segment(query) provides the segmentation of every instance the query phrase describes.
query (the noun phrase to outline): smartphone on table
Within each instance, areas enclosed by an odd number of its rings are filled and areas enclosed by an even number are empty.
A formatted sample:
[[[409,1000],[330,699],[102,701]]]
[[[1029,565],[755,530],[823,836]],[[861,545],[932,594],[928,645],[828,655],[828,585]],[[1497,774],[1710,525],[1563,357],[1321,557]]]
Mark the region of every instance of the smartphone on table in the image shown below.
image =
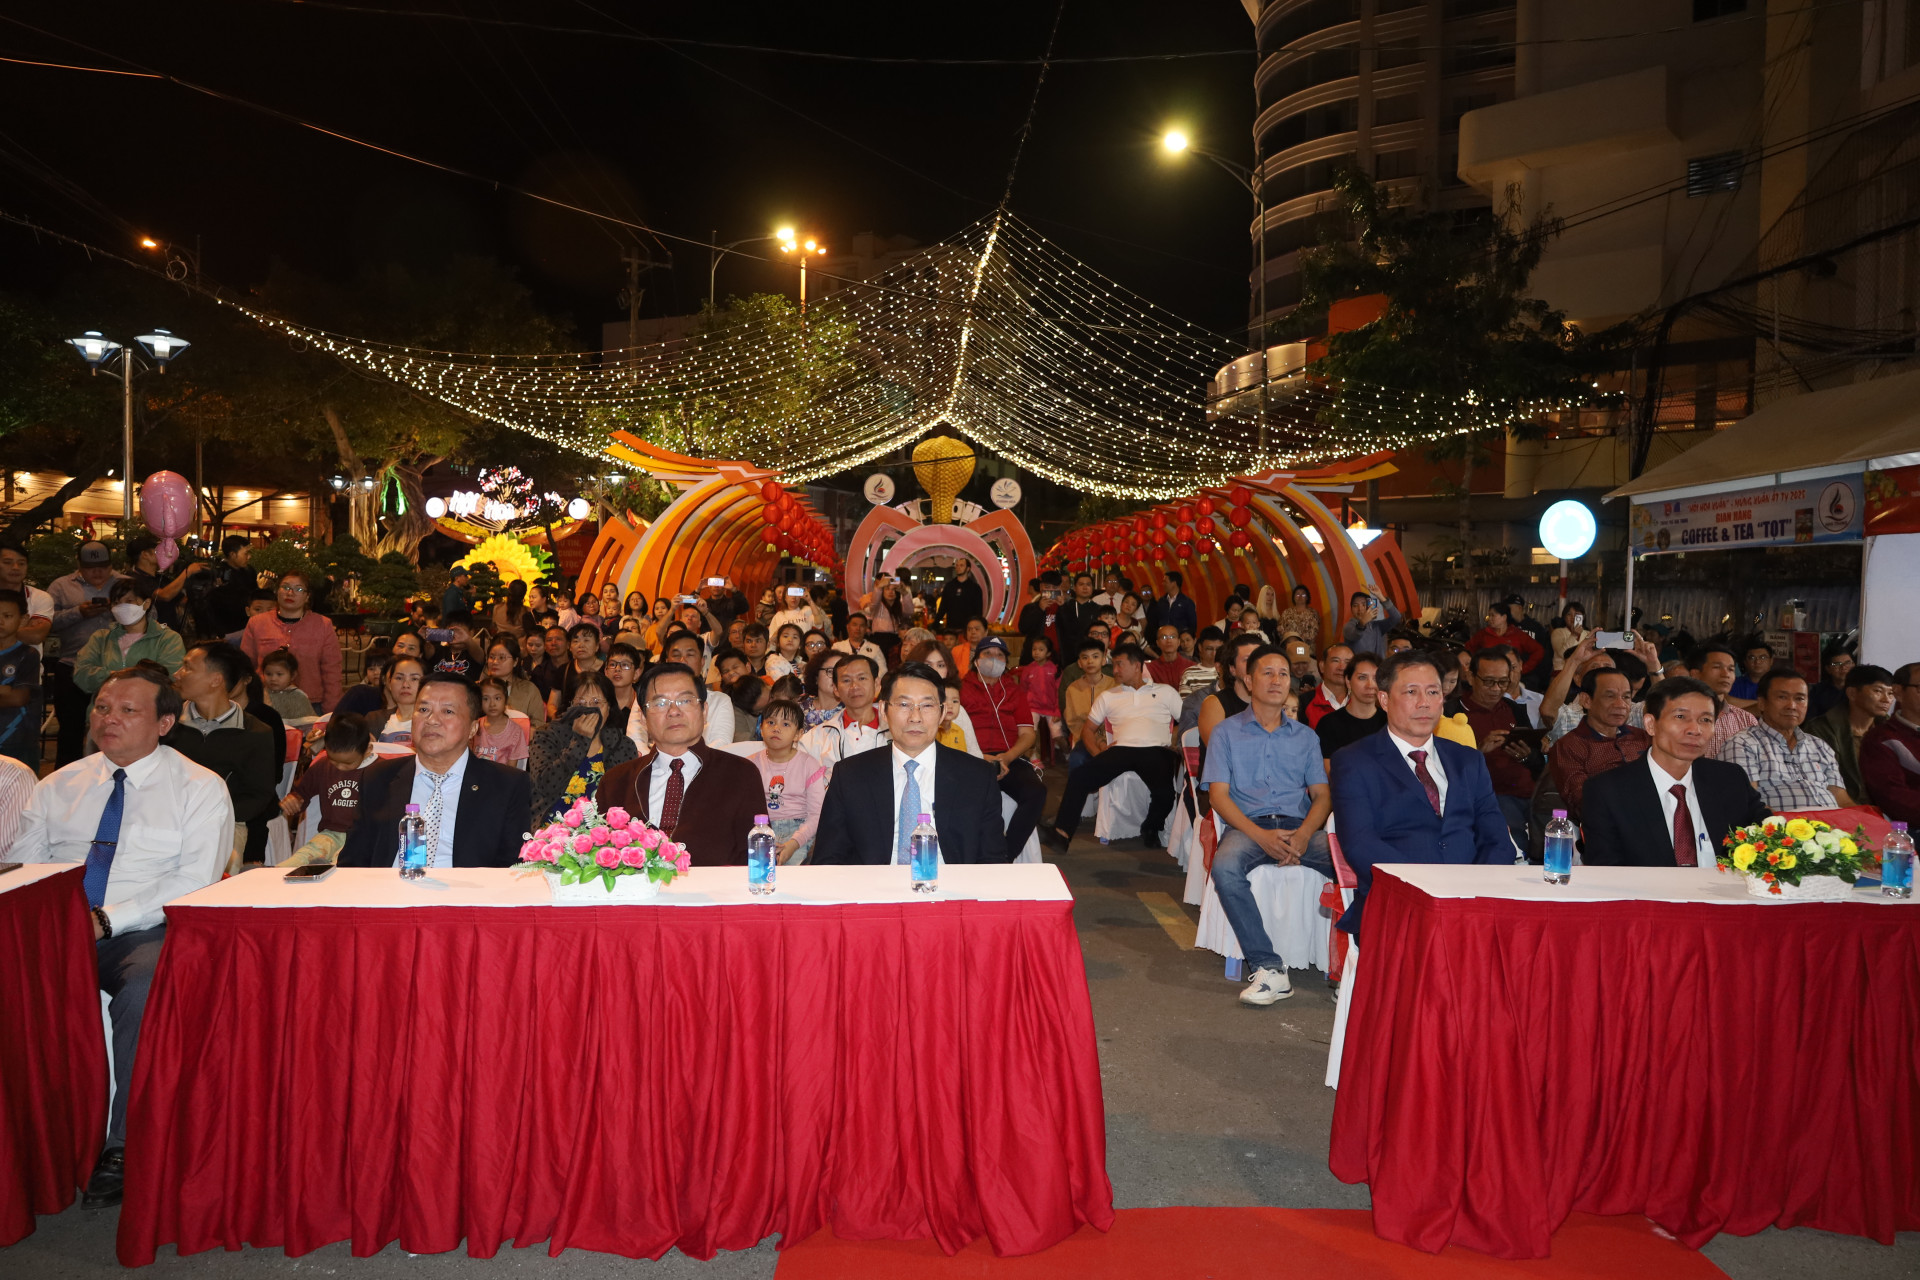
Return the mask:
[[[315,882],[327,878],[335,869],[335,864],[329,863],[307,864],[288,871],[283,878],[288,881],[299,882]]]

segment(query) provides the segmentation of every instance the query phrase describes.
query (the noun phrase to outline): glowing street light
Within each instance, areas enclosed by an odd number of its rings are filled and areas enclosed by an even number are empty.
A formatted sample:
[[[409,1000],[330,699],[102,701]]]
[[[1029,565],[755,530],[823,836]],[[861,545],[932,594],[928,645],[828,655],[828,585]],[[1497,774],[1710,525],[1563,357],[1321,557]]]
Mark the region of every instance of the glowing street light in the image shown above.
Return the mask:
[[[782,241],[780,248],[783,254],[791,253],[798,257],[800,267],[799,286],[799,311],[804,318],[806,304],[806,279],[807,259],[809,255],[825,256],[827,249],[815,239],[810,237],[801,242],[796,241],[796,234],[791,227],[784,227],[777,233]]]
[[[122,464],[123,530],[131,527],[133,516],[133,378],[138,370],[133,350],[107,338],[99,331],[89,330],[80,337],[67,340],[87,363],[94,374],[105,372],[123,382],[123,435]],[[164,329],[156,329],[151,333],[139,336],[136,341],[159,372],[164,373],[168,364],[191,344]],[[119,358],[119,372],[112,368],[116,354]]]
[[[1190,139],[1186,133],[1177,129],[1172,129],[1163,134],[1162,145],[1168,152],[1177,154],[1186,151],[1190,145]]]

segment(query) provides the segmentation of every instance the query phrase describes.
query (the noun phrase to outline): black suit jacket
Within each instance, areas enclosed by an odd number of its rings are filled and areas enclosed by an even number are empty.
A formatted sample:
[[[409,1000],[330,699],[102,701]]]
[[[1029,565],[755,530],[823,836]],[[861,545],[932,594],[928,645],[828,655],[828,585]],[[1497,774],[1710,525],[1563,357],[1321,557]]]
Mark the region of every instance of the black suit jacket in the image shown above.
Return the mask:
[[[518,862],[520,849],[526,838],[531,801],[528,776],[520,770],[469,755],[454,810],[453,865],[457,867],[510,866]],[[410,799],[418,765],[413,756],[377,762],[364,771],[359,814],[337,861],[344,866],[391,866],[399,852],[398,824]]]
[[[1667,822],[1649,756],[1588,778],[1583,799],[1583,861],[1590,865],[1676,866],[1671,829]],[[1732,827],[1761,822],[1771,813],[1739,765],[1703,757],[1692,764],[1694,787],[1713,856],[1720,854],[1722,841]]]
[[[810,861],[831,864],[889,864],[894,859],[896,802],[893,793],[893,750],[887,745],[843,758],[832,770]],[[996,770],[984,761],[936,743],[933,819],[939,836],[941,856],[950,863],[1005,863],[1009,858],[1001,812],[1001,799]]]

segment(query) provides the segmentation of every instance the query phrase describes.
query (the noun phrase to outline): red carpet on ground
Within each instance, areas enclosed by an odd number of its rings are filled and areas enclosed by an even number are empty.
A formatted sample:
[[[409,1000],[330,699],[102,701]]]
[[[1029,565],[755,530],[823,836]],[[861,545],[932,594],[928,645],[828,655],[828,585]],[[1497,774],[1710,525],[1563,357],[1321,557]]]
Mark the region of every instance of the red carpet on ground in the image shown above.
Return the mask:
[[[932,1242],[859,1242],[838,1240],[824,1231],[781,1254],[775,1280],[1083,1280],[1270,1280],[1279,1273],[1311,1280],[1478,1280],[1485,1277],[1526,1277],[1550,1280],[1724,1280],[1724,1273],[1703,1256],[1659,1235],[1645,1218],[1573,1215],[1554,1236],[1552,1258],[1515,1261],[1498,1259],[1455,1246],[1433,1256],[1374,1236],[1368,1211],[1255,1207],[1121,1209],[1111,1233],[1087,1228],[1042,1254],[996,1259],[983,1239],[949,1258]]]

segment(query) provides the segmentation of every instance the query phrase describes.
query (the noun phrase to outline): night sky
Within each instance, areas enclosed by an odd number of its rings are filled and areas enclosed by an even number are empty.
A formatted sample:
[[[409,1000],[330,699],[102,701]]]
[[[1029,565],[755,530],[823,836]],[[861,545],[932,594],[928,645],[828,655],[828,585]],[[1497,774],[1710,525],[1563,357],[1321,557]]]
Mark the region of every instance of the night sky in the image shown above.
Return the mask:
[[[937,241],[990,211],[998,200],[1039,69],[1029,65],[963,66],[830,60],[659,42],[655,37],[898,58],[1038,59],[1056,11],[1042,0],[957,5],[501,3],[393,0],[356,6],[262,0],[187,0],[171,5],[103,3],[13,10],[49,35],[0,19],[0,55],[163,72],[365,140],[702,241],[760,235],[787,221],[840,247],[858,230]],[[202,249],[205,275],[232,289],[257,283],[274,260],[335,277],[360,265],[465,250],[503,259],[594,348],[601,322],[619,318],[620,254],[636,244],[675,267],[648,274],[644,316],[696,310],[706,290],[706,249],[551,210],[483,183],[438,172],[162,81],[0,63],[0,207],[99,244],[126,247],[130,227]],[[1057,65],[1050,71],[1011,203],[1014,210],[1077,257],[1192,320],[1229,333],[1244,322],[1250,210],[1245,191],[1205,162],[1163,163],[1154,139],[1171,122],[1231,157],[1248,153],[1253,29],[1238,0],[1068,0],[1055,52],[1062,59],[1225,50],[1231,57]],[[85,259],[0,229],[1,288],[48,291]],[[720,293],[792,288],[792,270],[737,262],[721,267]],[[588,30],[585,35],[488,24],[483,18]],[[37,164],[85,194],[78,198],[29,173]]]

